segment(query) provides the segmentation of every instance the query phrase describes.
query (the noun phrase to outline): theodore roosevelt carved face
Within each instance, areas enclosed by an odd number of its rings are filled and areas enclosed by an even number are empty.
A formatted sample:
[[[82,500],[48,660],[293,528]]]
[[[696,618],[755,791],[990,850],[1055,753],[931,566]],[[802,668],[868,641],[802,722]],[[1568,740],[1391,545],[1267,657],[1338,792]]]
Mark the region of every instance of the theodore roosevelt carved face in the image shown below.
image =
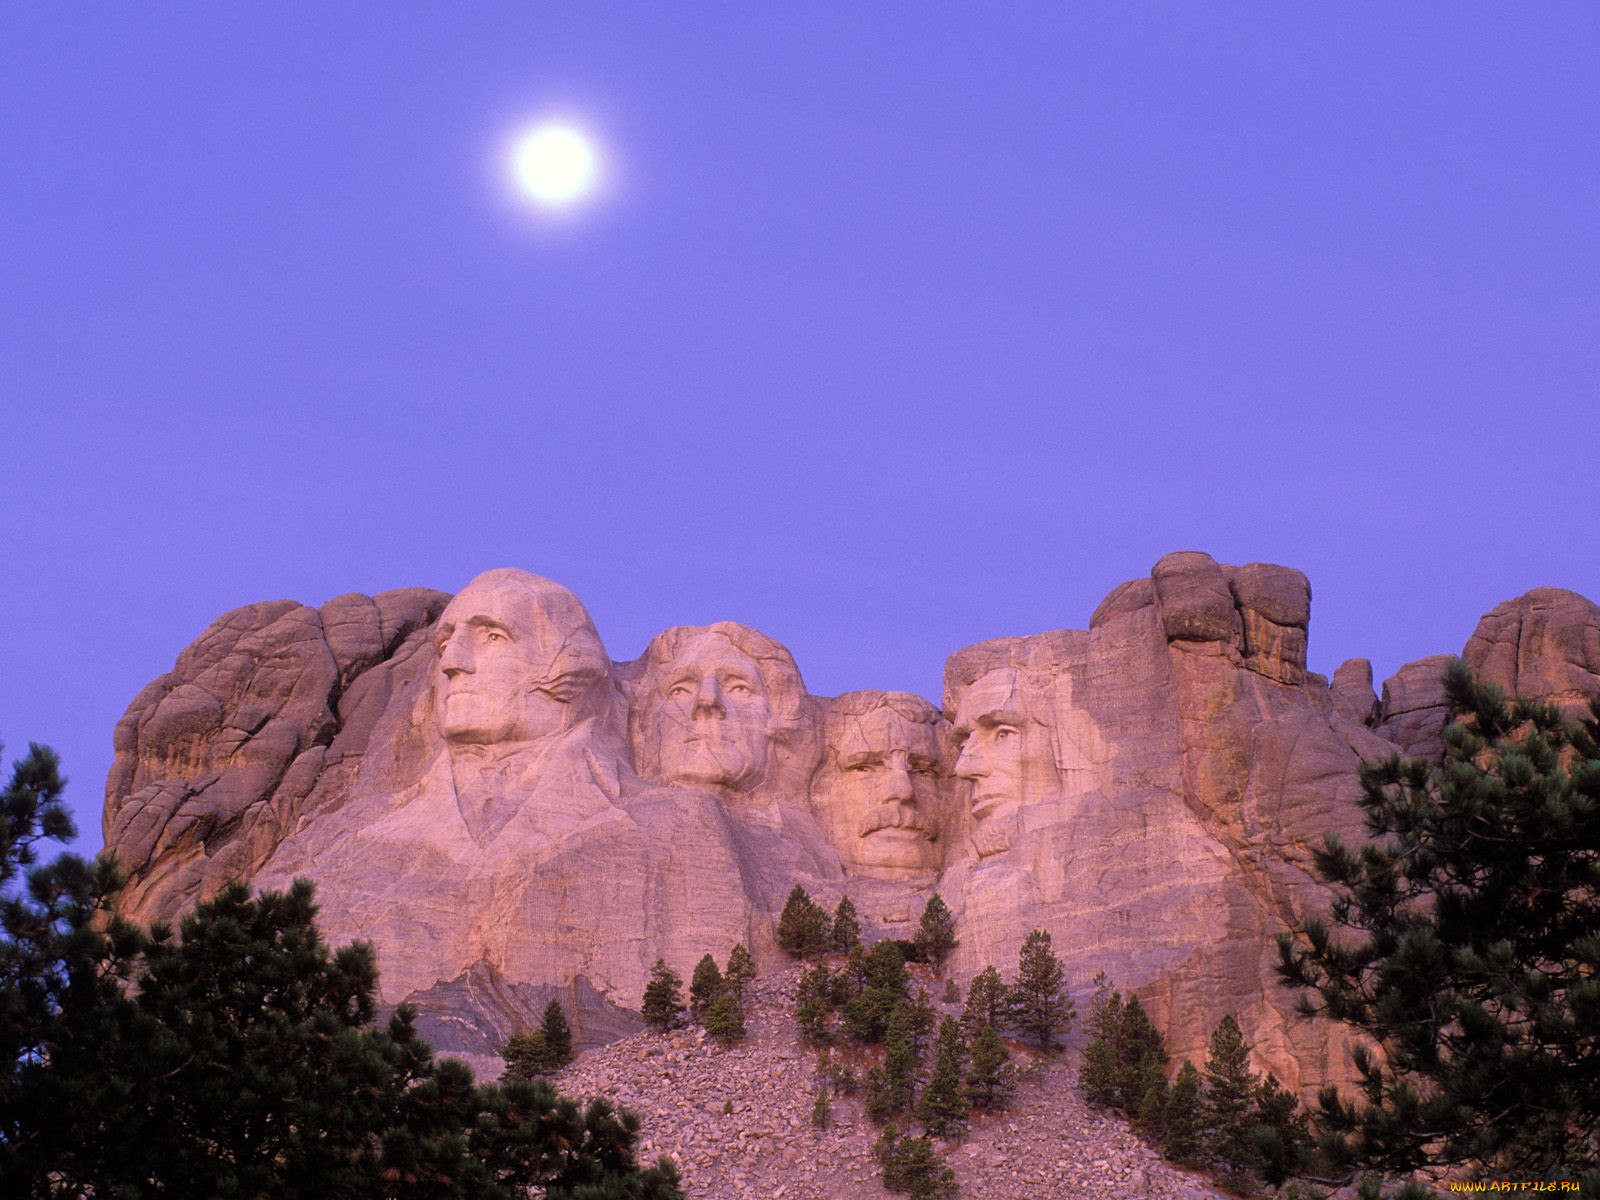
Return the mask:
[[[908,693],[850,692],[832,702],[825,723],[826,754],[814,788],[815,806],[845,865],[864,874],[898,878],[937,869],[941,790],[939,714],[927,701]]]
[[[999,668],[984,675],[968,687],[958,702],[953,734],[960,751],[953,772],[971,783],[971,811],[975,822],[974,843],[980,858],[1008,849],[1014,835],[1023,798],[1026,762],[1025,745],[1029,719],[1021,702],[1016,671]]]
[[[582,701],[604,677],[609,663],[588,616],[577,598],[561,586],[523,571],[503,568],[478,576],[453,598],[436,624],[434,638],[438,661],[434,698],[435,719],[442,735],[451,746],[485,746],[537,742],[568,728],[588,712]]]
[[[772,743],[794,720],[805,691],[787,650],[756,631],[730,622],[706,627],[677,627],[657,637],[646,651],[644,675],[629,725],[640,770],[649,777],[669,783],[745,791],[757,786],[767,774]]]

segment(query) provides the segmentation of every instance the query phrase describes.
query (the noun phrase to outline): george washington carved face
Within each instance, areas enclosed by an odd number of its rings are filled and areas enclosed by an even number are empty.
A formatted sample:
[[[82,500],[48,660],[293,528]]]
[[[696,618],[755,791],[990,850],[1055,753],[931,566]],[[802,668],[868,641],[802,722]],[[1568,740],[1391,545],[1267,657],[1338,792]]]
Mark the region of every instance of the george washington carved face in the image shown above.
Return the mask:
[[[587,708],[580,702],[605,675],[607,658],[585,610],[567,589],[526,572],[504,569],[480,575],[450,601],[434,629],[439,668],[435,681],[435,718],[444,740],[453,745],[492,745],[538,741],[569,727]]]

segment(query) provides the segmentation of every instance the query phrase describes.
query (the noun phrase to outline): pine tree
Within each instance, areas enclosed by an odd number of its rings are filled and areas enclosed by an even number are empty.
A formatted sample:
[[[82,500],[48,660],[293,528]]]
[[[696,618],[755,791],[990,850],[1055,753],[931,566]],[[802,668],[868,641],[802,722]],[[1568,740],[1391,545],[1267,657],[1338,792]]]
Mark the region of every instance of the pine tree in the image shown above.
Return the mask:
[[[860,924],[856,909],[849,897],[845,896],[841,898],[836,908],[831,927],[830,936],[832,950],[846,954],[861,943]]]
[[[746,1038],[747,1032],[744,1012],[737,1000],[730,992],[723,991],[704,1009],[704,1026],[708,1034],[724,1049]]]
[[[1118,1038],[1121,1025],[1122,1003],[1120,993],[1113,991],[1105,974],[1101,971],[1094,980],[1095,991],[1086,1025],[1090,1038],[1080,1069],[1079,1082],[1085,1097],[1090,1103],[1110,1107],[1117,1106],[1120,1096],[1121,1065],[1117,1054]]]
[[[826,1076],[820,1076],[812,1111],[812,1124],[815,1128],[824,1130],[829,1128],[831,1124],[831,1106],[829,1094],[829,1087]]]
[[[932,963],[936,971],[942,974],[944,963],[958,943],[952,914],[939,895],[935,892],[925,905],[914,940],[918,955],[926,961]]]
[[[653,966],[644,994],[641,1015],[648,1027],[659,1032],[663,1032],[672,1028],[677,1024],[684,1010],[681,995],[682,980],[666,966],[664,960],[658,958]]]
[[[733,948],[729,955],[724,972],[724,981],[741,1005],[745,1002],[747,989],[758,975],[753,957],[743,943],[738,943]]]
[[[1277,1186],[1306,1169],[1311,1155],[1311,1143],[1306,1116],[1300,1109],[1296,1098],[1282,1087],[1274,1075],[1268,1073],[1258,1086],[1255,1094],[1253,1124],[1251,1136],[1259,1174],[1270,1184]]]
[[[944,1017],[940,1024],[932,1071],[919,1103],[917,1113],[927,1131],[938,1136],[949,1136],[966,1125],[968,1108],[963,1082],[967,1056],[959,1022],[953,1017]]]
[[[543,1031],[536,1030],[531,1032],[520,1031],[512,1034],[501,1051],[505,1066],[501,1076],[502,1081],[531,1080],[551,1073],[556,1067],[552,1065],[551,1057]]]
[[[792,888],[781,914],[777,930],[777,941],[780,948],[793,958],[814,958],[826,952],[832,941],[832,924],[827,913],[798,883]]]
[[[928,1050],[939,1018],[925,991],[920,988],[915,997],[905,1002],[907,1033],[917,1053],[920,1062]]]
[[[1115,1105],[1123,1111],[1133,1115],[1141,1100],[1153,1070],[1164,1077],[1168,1060],[1162,1036],[1148,1017],[1136,996],[1130,996],[1121,1006],[1113,1042],[1117,1066],[1115,1078]]]
[[[901,1133],[893,1122],[887,1122],[884,1126],[873,1148],[873,1153],[881,1167],[883,1184],[886,1190],[897,1192],[904,1192],[903,1180],[898,1150]]]
[[[1584,1192],[1600,1188],[1600,702],[1591,702],[1592,720],[1572,721],[1551,706],[1507,698],[1497,688],[1478,684],[1458,661],[1444,675],[1445,694],[1457,722],[1445,731],[1446,759],[1442,766],[1393,758],[1362,767],[1362,804],[1373,841],[1356,852],[1331,839],[1315,856],[1316,870],[1337,889],[1333,919],[1353,935],[1337,942],[1319,922],[1279,939],[1282,978],[1305,992],[1302,1009],[1346,1023],[1379,1045],[1382,1055],[1355,1054],[1361,1099],[1327,1096],[1319,1120],[1350,1161],[1400,1173],[1427,1163],[1473,1163],[1492,1176],[1581,1182]]]
[[[901,1137],[893,1123],[886,1125],[874,1147],[874,1154],[881,1165],[883,1185],[889,1191],[908,1194],[914,1200],[947,1200],[955,1195],[957,1189],[954,1174],[941,1160],[928,1137]]]
[[[833,1002],[835,1006],[841,1008],[859,995],[867,980],[870,970],[871,958],[865,946],[859,943],[850,949],[845,963],[835,975],[833,985]]]
[[[708,952],[697,963],[692,974],[689,992],[689,1010],[693,1019],[703,1024],[706,1011],[724,990],[724,978],[713,957]]]
[[[1146,1137],[1159,1140],[1165,1128],[1166,1112],[1170,1097],[1167,1082],[1161,1065],[1152,1059],[1146,1061],[1134,1084],[1134,1091],[1138,1097],[1133,1123]]]
[[[843,1016],[846,1029],[853,1039],[863,1042],[879,1042],[886,1038],[890,1018],[896,1007],[909,999],[909,980],[900,948],[894,942],[883,942],[874,946],[864,957],[865,976],[858,994],[844,1005]]]
[[[894,1008],[887,1026],[883,1069],[877,1078],[877,1089],[869,1091],[868,1104],[869,1114],[893,1115],[909,1111],[914,1104],[916,1079],[923,1059],[914,1039],[913,1028],[916,1018],[910,1002],[903,1002]]]
[[[971,981],[961,1021],[969,1037],[975,1037],[979,1026],[987,1024],[998,1029],[1003,1025],[1006,1012],[1006,989],[997,970],[992,966],[985,966]]]
[[[794,1014],[802,1039],[814,1046],[825,1047],[831,1044],[833,1037],[830,1019],[831,978],[826,964],[820,962],[802,972],[796,992]]]
[[[1085,1051],[1079,1078],[1086,1099],[1136,1117],[1153,1078],[1165,1076],[1167,1057],[1162,1037],[1146,1015],[1136,996],[1124,1002],[1120,994],[1111,990],[1103,974],[1095,980],[1096,991],[1087,1024],[1091,1040]]]
[[[991,1110],[1003,1107],[1009,1100],[1015,1089],[1015,1069],[1010,1056],[996,1029],[988,1023],[980,1023],[972,1039],[969,1068],[965,1083],[966,1094],[971,1107],[982,1110]]]
[[[1033,930],[1027,936],[1020,952],[1018,978],[1007,993],[1008,1016],[1011,1023],[1043,1051],[1055,1049],[1055,1034],[1069,1029],[1075,1016],[1074,1004],[1064,991],[1065,969],[1052,949],[1051,934],[1042,930]]]
[[[1257,1164],[1251,1139],[1258,1079],[1249,1069],[1248,1047],[1233,1016],[1229,1014],[1223,1017],[1213,1032],[1205,1065],[1204,1122],[1208,1130],[1205,1142],[1206,1151],[1222,1165],[1231,1179],[1240,1180]]]
[[[552,998],[547,1004],[543,1012],[539,1033],[544,1044],[551,1071],[558,1070],[571,1062],[574,1055],[573,1034],[559,1000]]]
[[[1192,1063],[1185,1060],[1167,1097],[1164,1126],[1160,1141],[1161,1152],[1169,1160],[1184,1166],[1197,1166],[1201,1158],[1201,1127],[1202,1115],[1201,1076]]]

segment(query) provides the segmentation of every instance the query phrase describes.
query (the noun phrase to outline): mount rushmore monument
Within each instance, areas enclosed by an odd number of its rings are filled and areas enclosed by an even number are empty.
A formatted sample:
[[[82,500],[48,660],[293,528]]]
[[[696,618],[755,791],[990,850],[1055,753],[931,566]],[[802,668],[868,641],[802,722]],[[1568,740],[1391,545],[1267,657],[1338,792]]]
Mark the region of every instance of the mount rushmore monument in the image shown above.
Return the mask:
[[[829,905],[849,894],[874,937],[905,937],[933,891],[953,908],[961,941],[950,967],[962,979],[990,962],[1009,970],[1029,929],[1049,929],[1080,1000],[1098,971],[1145,1000],[1176,1054],[1203,1057],[1207,1032],[1233,1011],[1263,1064],[1301,1090],[1347,1073],[1340,1031],[1293,1016],[1293,997],[1274,986],[1274,934],[1326,909],[1329,895],[1309,871],[1309,849],[1328,831],[1360,841],[1358,762],[1387,755],[1439,753],[1444,655],[1406,665],[1375,694],[1369,664],[1353,659],[1327,679],[1305,669],[1311,590],[1300,571],[1268,564],[1228,566],[1182,551],[1110,593],[1082,629],[998,639],[959,649],[946,660],[942,702],[891,690],[812,696],[789,650],[751,627],[730,622],[665,630],[632,662],[613,662],[581,601],[561,585],[514,568],[485,572],[454,596],[418,589],[339,597],[315,609],[289,600],[254,604],[222,616],[135,698],[117,727],[104,819],[105,841],[131,875],[122,907],[135,920],[172,919],[234,878],[264,889],[313,878],[328,940],[368,939],[378,951],[383,1001],[414,1003],[423,1032],[444,1051],[488,1056],[558,994],[590,1045],[632,1030],[650,966],[659,956],[680,970],[742,942],[772,966],[776,916],[795,882]],[[1488,613],[1462,653],[1471,668],[1506,689],[1573,705],[1600,691],[1600,608],[1571,592],[1543,587]]]

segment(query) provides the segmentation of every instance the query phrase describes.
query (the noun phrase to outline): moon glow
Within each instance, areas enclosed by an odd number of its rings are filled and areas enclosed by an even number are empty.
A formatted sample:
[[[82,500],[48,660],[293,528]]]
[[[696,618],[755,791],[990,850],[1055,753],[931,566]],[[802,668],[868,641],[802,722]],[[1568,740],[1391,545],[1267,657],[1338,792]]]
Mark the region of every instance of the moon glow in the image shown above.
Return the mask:
[[[547,207],[565,207],[581,199],[593,190],[598,170],[597,156],[591,143],[582,133],[568,125],[546,124],[535,127],[517,139],[512,154],[512,168],[519,190],[532,201]]]

